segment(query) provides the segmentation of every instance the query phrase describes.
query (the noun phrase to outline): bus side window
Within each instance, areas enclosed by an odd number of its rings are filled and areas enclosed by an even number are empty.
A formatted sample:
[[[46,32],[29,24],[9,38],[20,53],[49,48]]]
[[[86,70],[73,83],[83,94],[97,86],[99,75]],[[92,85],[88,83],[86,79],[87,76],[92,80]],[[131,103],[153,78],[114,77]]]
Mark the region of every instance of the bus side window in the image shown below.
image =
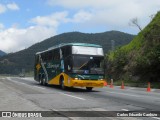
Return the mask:
[[[43,53],[42,52],[41,57],[42,61],[45,61],[45,54]]]
[[[71,61],[71,56],[70,56],[66,58],[64,64],[65,62],[64,66],[66,71],[68,72],[72,70]]]
[[[60,54],[58,49],[56,49],[54,53],[54,60],[59,60],[60,58]]]
[[[47,56],[47,60],[50,61],[54,60],[53,59],[53,51],[50,51]]]

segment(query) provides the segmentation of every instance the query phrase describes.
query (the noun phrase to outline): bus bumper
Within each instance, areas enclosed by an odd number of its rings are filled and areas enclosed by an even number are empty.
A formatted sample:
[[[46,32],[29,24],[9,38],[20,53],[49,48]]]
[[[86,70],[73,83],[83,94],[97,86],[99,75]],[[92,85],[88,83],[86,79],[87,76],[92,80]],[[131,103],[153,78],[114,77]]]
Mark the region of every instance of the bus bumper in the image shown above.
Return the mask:
[[[104,82],[106,81],[102,80],[98,80],[100,81],[96,80],[98,81],[90,80],[73,80],[72,83],[73,88],[74,86],[77,87],[103,87],[104,86]]]

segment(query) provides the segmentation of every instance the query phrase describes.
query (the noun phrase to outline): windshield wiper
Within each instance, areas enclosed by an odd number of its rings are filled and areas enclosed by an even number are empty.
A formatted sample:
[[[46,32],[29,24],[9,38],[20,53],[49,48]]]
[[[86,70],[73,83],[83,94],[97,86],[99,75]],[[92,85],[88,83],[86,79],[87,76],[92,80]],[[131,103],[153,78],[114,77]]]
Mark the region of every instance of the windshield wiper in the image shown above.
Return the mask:
[[[81,65],[78,69],[80,69],[86,65],[87,65],[90,60]]]

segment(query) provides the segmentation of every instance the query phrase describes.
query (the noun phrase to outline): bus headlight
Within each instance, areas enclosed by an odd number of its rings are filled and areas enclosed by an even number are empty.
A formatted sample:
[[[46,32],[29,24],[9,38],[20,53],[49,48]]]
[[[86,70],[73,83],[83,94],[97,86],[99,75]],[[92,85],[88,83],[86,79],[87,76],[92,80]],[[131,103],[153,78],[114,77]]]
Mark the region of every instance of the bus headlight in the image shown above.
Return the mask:
[[[81,78],[73,78],[76,80],[81,80]]]
[[[104,80],[102,79],[97,79],[100,80]]]

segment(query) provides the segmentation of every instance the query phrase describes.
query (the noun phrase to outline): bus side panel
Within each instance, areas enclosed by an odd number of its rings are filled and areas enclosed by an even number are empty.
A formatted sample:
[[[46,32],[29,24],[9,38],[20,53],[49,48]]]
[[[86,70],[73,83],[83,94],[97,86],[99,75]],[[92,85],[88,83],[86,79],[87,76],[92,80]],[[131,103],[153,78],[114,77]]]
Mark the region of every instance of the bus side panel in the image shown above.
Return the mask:
[[[60,74],[53,78],[48,82],[48,84],[59,85],[60,85],[60,77],[63,76],[64,80],[64,85],[67,86],[71,86],[71,79],[67,74],[63,73]]]
[[[60,82],[60,77],[63,76],[64,80],[64,85],[68,87],[103,87],[104,85],[105,80],[95,80],[97,81],[93,80],[76,80],[71,77],[68,75],[64,73],[62,73],[58,75],[49,81],[49,84],[58,85],[60,84],[59,80]]]
[[[48,84],[57,85],[59,85],[59,81],[61,74],[58,75],[50,80],[49,79]]]

